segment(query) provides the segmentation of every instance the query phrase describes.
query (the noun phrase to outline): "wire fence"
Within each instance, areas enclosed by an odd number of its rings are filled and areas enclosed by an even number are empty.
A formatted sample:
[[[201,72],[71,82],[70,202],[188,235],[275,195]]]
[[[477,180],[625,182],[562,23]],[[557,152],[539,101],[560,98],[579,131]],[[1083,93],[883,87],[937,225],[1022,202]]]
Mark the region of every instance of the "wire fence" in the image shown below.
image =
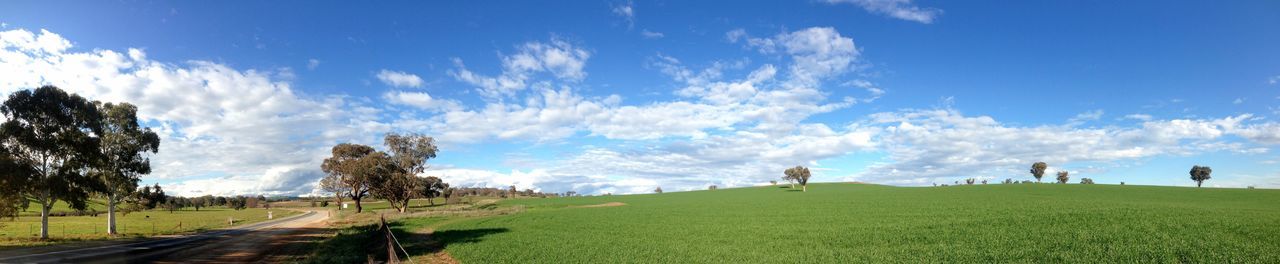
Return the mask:
[[[401,263],[398,254],[403,253],[406,261],[409,263],[413,263],[413,262],[409,254],[403,247],[388,224],[387,224],[385,216],[381,216],[379,227],[377,233],[379,238],[375,246],[376,247],[385,247],[387,254],[387,263]]]
[[[144,221],[137,221],[117,222],[116,229],[118,235],[172,235],[228,227],[244,222],[240,218],[233,221],[221,220]],[[107,225],[104,218],[102,222],[51,222],[48,226],[48,233],[51,238],[79,238],[107,236]],[[41,230],[41,222],[8,222],[3,224],[6,228],[0,228],[0,237],[38,237]]]

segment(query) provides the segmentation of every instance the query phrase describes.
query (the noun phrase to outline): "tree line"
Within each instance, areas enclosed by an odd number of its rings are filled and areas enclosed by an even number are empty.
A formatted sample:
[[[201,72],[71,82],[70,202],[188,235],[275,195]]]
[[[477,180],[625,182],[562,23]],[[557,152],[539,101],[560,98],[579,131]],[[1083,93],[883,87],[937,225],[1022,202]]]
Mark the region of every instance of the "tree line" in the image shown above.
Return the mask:
[[[17,213],[28,208],[32,202],[39,206],[41,213],[40,239],[48,239],[48,218],[53,204],[65,201],[72,209],[81,210],[87,209],[87,201],[93,196],[106,197],[108,209],[107,233],[115,235],[115,210],[118,203],[135,192],[141,176],[151,172],[148,154],[158,153],[160,140],[156,133],[138,123],[136,107],[132,104],[92,101],[52,86],[43,86],[35,89],[19,91],[9,95],[0,108],[5,120],[0,126],[0,216],[16,217]]]
[[[379,151],[370,146],[351,143],[340,143],[331,148],[331,156],[321,163],[321,168],[326,174],[319,182],[320,189],[331,195],[341,211],[343,202],[349,200],[355,205],[357,213],[363,212],[362,202],[369,198],[377,198],[387,200],[390,205],[399,212],[407,212],[411,199],[426,198],[430,205],[435,205],[435,198],[444,198],[446,204],[457,198],[472,196],[489,196],[505,198],[521,196],[534,197],[554,197],[558,194],[546,194],[529,189],[519,192],[514,185],[506,189],[452,187],[437,176],[417,177],[429,167],[427,160],[437,157],[438,149],[436,141],[431,137],[414,133],[405,134],[389,133],[384,136],[383,144],[388,151]]]

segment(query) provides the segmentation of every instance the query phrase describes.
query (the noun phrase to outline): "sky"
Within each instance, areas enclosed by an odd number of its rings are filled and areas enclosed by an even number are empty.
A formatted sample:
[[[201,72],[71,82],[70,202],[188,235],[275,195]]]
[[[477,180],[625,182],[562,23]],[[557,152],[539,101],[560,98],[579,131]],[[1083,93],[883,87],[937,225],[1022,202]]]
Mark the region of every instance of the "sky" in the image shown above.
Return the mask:
[[[319,195],[320,163],[339,142],[380,147],[384,133],[419,133],[436,138],[441,151],[423,176],[439,176],[454,186],[527,188],[541,191],[620,194],[761,185],[780,180],[785,167],[810,166],[814,182],[863,182],[904,186],[950,185],[967,178],[1032,180],[1028,167],[1037,160],[1049,163],[1051,172],[1069,171],[1073,182],[1089,177],[1098,183],[1194,186],[1187,171],[1195,164],[1215,169],[1205,187],[1280,187],[1280,1],[984,1],[824,0],[820,1],[434,1],[354,3],[331,1],[116,1],[108,2],[6,1],[0,4],[0,93],[53,85],[95,100],[136,104],[143,124],[162,135],[161,151],[151,156],[153,173],[143,177],[143,184],[159,184],[175,195]]]

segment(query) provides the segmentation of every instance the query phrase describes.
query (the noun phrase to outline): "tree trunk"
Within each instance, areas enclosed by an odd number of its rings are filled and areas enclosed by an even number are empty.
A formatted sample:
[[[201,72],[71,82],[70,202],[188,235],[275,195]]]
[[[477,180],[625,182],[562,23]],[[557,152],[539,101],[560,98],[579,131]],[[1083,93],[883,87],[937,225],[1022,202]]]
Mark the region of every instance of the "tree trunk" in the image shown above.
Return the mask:
[[[1204,181],[1197,181],[1197,187],[1200,188],[1203,182]]]
[[[116,196],[113,192],[108,195],[108,209],[107,234],[113,236],[117,234],[116,229],[116,222],[115,209],[117,201],[116,200]]]
[[[41,222],[40,239],[49,239],[49,228],[48,219],[51,208],[52,207],[48,205],[47,200],[41,202]]]
[[[802,185],[802,192],[807,192],[807,185]]]
[[[793,189],[794,189],[794,185],[796,185],[794,183],[790,183],[790,188]]]
[[[428,200],[430,206],[434,206],[433,198],[431,197],[427,197],[427,201]]]
[[[362,208],[360,200],[361,199],[355,198],[353,200],[355,204],[357,209],[357,213],[361,213],[362,212]]]

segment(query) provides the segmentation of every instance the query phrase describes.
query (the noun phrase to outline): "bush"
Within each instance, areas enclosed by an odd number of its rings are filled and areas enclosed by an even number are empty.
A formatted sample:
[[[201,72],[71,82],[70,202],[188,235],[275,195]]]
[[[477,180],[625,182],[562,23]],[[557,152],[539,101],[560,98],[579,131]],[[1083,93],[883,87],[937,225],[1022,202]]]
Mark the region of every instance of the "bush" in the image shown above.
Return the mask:
[[[1094,184],[1093,180],[1090,178],[1082,178],[1081,177],[1080,184]]]

